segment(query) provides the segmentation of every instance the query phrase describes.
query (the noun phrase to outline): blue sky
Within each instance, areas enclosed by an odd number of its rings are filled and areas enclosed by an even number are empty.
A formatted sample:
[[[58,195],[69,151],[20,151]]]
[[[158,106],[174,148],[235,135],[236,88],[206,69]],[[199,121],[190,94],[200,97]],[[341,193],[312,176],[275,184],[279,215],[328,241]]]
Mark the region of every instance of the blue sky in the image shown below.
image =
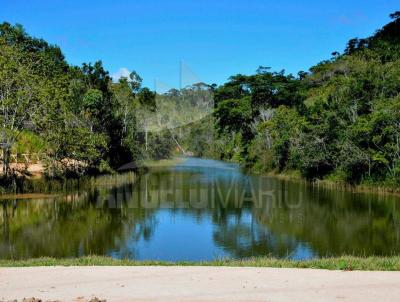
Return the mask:
[[[350,38],[368,36],[389,21],[389,14],[400,9],[399,0],[338,0],[334,1],[310,0],[263,1],[257,0],[240,1],[226,0],[200,0],[196,1],[182,0],[157,1],[153,0],[115,0],[111,1],[95,0],[68,1],[52,0],[0,0],[0,21],[22,24],[28,33],[60,46],[69,62],[76,65],[101,59],[108,70],[112,74],[123,68],[137,71],[144,79],[144,84],[153,89],[155,80],[166,83],[170,87],[179,87],[180,61],[196,75],[191,77],[209,83],[221,84],[230,76],[238,73],[253,74],[259,65],[269,66],[276,70],[285,69],[289,72],[296,73],[300,70],[306,70],[315,63],[328,58],[333,51],[342,51]]]

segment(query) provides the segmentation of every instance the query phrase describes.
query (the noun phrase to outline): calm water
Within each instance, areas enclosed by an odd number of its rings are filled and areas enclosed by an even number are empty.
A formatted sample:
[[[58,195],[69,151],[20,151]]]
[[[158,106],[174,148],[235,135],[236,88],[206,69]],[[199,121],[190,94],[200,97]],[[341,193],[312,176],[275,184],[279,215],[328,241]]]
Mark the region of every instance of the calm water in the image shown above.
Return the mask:
[[[399,197],[360,193],[314,187],[300,183],[279,180],[275,178],[246,175],[235,165],[211,160],[191,158],[174,167],[158,167],[134,180],[130,178],[104,181],[76,190],[72,190],[51,198],[10,200],[0,201],[0,258],[27,258],[44,256],[63,257],[73,257],[91,254],[106,255],[118,258],[174,260],[208,260],[220,257],[239,258],[264,255],[286,258],[302,259],[346,254],[363,255],[383,255],[400,254],[400,202]]]

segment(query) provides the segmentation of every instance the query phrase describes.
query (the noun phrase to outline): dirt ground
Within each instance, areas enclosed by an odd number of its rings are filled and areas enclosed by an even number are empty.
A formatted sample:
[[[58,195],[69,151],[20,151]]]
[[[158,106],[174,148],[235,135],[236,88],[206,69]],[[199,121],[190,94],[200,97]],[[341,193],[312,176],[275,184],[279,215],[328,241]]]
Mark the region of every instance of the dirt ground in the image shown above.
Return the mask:
[[[25,175],[25,173],[27,173],[33,177],[40,177],[44,172],[44,164],[40,163],[29,164],[27,168],[26,165],[22,163],[11,163],[10,165],[10,169],[16,171],[18,176],[19,175]],[[0,164],[0,175],[4,174],[3,173],[3,164]]]
[[[48,267],[0,268],[0,301],[7,301],[16,299],[20,301],[24,298],[33,297],[44,300],[59,301],[89,301],[96,298],[108,301],[214,301],[267,301],[271,302],[276,301],[360,301],[364,302],[373,301],[399,301],[400,293],[400,272],[390,272],[334,271],[307,269],[247,268],[229,267],[193,267],[183,266],[165,267],[161,266],[119,267],[97,266],[93,267]]]

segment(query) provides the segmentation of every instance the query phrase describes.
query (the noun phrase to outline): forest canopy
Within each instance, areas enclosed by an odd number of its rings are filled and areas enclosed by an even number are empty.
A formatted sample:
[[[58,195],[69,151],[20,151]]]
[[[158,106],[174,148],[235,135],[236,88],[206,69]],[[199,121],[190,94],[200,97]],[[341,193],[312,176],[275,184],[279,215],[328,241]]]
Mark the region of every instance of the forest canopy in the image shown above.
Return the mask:
[[[0,103],[1,133],[0,142],[4,157],[4,174],[10,173],[8,166],[12,152],[45,154],[48,175],[114,171],[127,162],[137,162],[143,159],[170,157],[173,152],[189,150],[196,155],[238,162],[258,172],[277,171],[298,171],[304,178],[338,180],[350,183],[383,183],[396,186],[400,185],[400,11],[389,15],[393,19],[370,37],[350,39],[343,53],[334,52],[330,58],[311,67],[308,72],[301,71],[296,75],[287,74],[284,70],[277,72],[261,65],[253,75],[236,74],[220,86],[201,83],[178,90],[174,89],[162,95],[142,86],[142,79],[136,72],[114,83],[101,61],[74,66],[67,63],[59,47],[28,35],[21,25],[0,24]],[[181,98],[189,104],[213,94],[213,107],[207,102],[207,116],[178,102]],[[169,112],[167,120],[152,120],[161,131],[150,131],[149,115],[158,110]],[[199,117],[191,120],[181,114],[183,110]]]
[[[47,162],[47,171],[50,175],[65,174],[83,174],[95,171],[111,171],[128,162],[152,156],[143,151],[143,135],[137,128],[135,111],[154,103],[155,94],[141,85],[142,79],[134,72],[127,78],[123,78],[114,83],[100,60],[94,63],[85,63],[80,67],[68,65],[59,47],[49,44],[44,40],[31,37],[24,30],[22,26],[3,23],[0,27],[0,115],[2,127],[0,141],[4,156],[4,174],[9,174],[10,155],[16,152],[41,154]],[[158,146],[166,143],[162,141],[158,140]]]
[[[231,77],[227,83],[215,88],[215,140],[213,146],[214,157],[237,161],[259,172],[274,171],[280,172],[297,171],[304,177],[310,179],[328,179],[353,183],[368,182],[372,183],[383,182],[397,187],[400,182],[400,12],[391,14],[392,21],[376,32],[373,36],[363,39],[353,39],[349,41],[343,53],[334,52],[331,58],[311,67],[308,72],[299,72],[297,76],[289,75],[283,71],[275,72],[266,67],[260,67],[254,75],[247,76],[239,74]]]

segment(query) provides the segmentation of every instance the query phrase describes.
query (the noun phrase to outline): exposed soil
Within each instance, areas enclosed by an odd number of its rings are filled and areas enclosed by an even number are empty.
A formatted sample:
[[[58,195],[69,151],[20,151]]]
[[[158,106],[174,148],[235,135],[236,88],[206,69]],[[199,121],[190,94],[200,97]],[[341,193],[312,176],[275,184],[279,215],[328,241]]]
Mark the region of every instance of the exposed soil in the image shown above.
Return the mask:
[[[142,266],[134,267],[112,266],[94,266],[90,267],[46,267],[0,268],[0,301],[12,301],[16,298],[20,302],[25,297],[39,297],[44,301],[100,301],[96,297],[101,297],[109,302],[116,301],[126,302],[133,301],[152,301],[209,302],[254,301],[282,302],[303,301],[311,302],[320,301],[358,301],[362,302],[377,301],[397,301],[400,296],[400,272],[360,271],[333,271],[313,269],[296,269],[233,267],[159,266]]]

